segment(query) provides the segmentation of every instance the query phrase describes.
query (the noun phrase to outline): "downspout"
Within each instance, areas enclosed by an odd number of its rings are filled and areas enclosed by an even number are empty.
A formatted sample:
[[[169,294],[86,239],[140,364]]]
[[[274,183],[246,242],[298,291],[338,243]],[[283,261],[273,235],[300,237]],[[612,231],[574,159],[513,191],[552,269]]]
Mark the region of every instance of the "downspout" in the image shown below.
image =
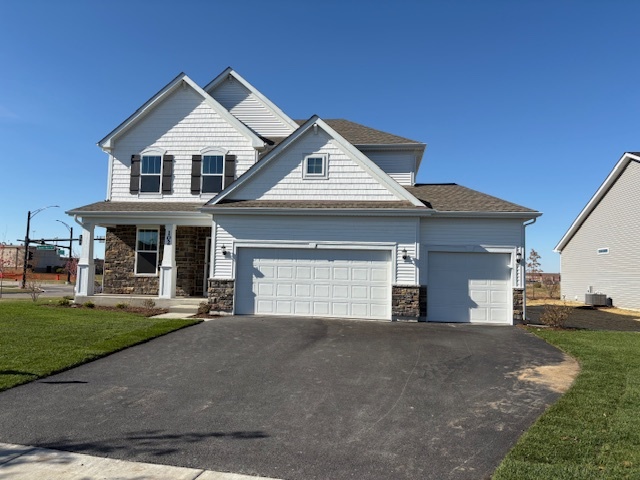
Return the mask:
[[[523,223],[522,236],[523,260],[525,263],[525,267],[520,267],[524,269],[523,270],[522,278],[523,282],[523,321],[526,322],[527,316],[526,314],[527,310],[526,287],[526,236],[525,231],[528,226],[532,225],[537,222],[537,217],[535,217],[528,222]]]

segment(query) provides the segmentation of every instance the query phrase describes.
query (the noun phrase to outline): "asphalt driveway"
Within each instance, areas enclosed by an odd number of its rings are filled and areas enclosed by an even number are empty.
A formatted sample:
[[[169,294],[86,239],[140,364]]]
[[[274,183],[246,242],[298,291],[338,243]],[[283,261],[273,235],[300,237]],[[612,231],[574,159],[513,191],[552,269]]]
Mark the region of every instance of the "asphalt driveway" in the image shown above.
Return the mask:
[[[539,383],[517,380],[518,373],[529,367],[560,364],[564,357],[560,352],[519,328],[507,327],[251,317],[228,317],[191,327],[52,377],[0,393],[0,442],[41,446],[127,460],[151,462],[287,479],[487,479],[519,436],[560,395]]]

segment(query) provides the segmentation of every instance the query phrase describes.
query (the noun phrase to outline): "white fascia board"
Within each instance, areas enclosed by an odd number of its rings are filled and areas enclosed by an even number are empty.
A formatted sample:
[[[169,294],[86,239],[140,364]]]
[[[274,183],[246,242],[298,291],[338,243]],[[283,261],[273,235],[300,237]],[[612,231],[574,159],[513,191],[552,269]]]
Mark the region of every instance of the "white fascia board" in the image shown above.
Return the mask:
[[[236,128],[236,130],[242,134],[252,142],[252,146],[256,148],[261,148],[265,146],[265,142],[258,137],[252,130],[234,116],[223,106],[203,89],[190,79],[189,77],[185,76],[185,81],[197,92],[202,95],[206,102],[210,106],[227,121]]]
[[[182,72],[177,76],[158,92],[153,96],[124,121],[97,143],[99,147],[107,151],[111,149],[113,141],[116,137],[127,129],[134,123],[148,112],[171,92],[175,87],[179,85],[182,80],[187,75],[183,72]]]
[[[317,116],[313,116],[317,119],[313,122],[309,121],[304,125],[307,129],[315,123],[325,130],[357,163],[374,178],[381,184],[400,198],[406,200],[419,207],[425,207],[423,203],[392,179],[376,164],[363,153],[345,139],[325,122]]]
[[[97,143],[99,147],[108,152],[113,148],[113,143],[117,137],[125,132],[139,121],[151,111],[168,96],[172,93],[184,83],[188,85],[196,92],[203,97],[207,104],[252,142],[252,146],[257,147],[264,147],[264,142],[245,125],[232,115],[220,104],[208,94],[184,73],[181,73],[149,100],[144,104],[122,123]]]
[[[349,209],[305,208],[275,208],[253,207],[211,207],[201,209],[200,212],[215,214],[216,216],[221,215],[271,215],[294,216],[333,216],[384,217],[395,217],[399,216],[408,217],[429,216],[433,211],[425,211],[414,209],[381,208],[371,209]]]
[[[162,224],[174,224],[184,226],[204,226],[206,227],[211,225],[211,216],[197,212],[125,212],[75,212],[71,211],[67,214],[82,218],[83,223],[87,222],[98,225],[104,224],[115,225],[131,225],[147,223]]]
[[[276,105],[245,79],[229,66],[224,71],[203,88],[207,92],[211,92],[225,80],[230,75],[256,96],[265,106],[269,110],[284,123],[288,125],[292,128],[292,132],[298,129],[299,125],[288,116]]]
[[[618,179],[628,164],[632,161],[640,162],[640,157],[629,153],[625,153],[616,164],[611,172],[574,221],[556,246],[553,251],[560,254],[564,248],[605,195]]]
[[[540,212],[486,212],[462,211],[458,212],[434,211],[432,216],[437,217],[464,218],[493,218],[520,219],[524,221],[540,217],[544,213]]]
[[[305,132],[308,128],[302,128],[313,124],[312,120],[319,117],[313,116],[302,126],[283,141],[256,163],[246,172],[242,175],[226,189],[221,192],[215,197],[205,204],[204,207],[216,204],[240,188],[248,181],[252,178],[266,165],[270,162],[270,160],[283,151],[297,138]]]
[[[279,144],[262,159],[244,174],[226,190],[222,192],[204,206],[215,205],[235,191],[242,187],[242,185],[259,173],[262,168],[278,155],[285,150],[291,145],[300,137],[316,124],[319,126],[336,141],[342,149],[367,172],[389,190],[397,195],[400,199],[407,200],[417,207],[426,208],[423,203],[392,179],[377,165],[351,144],[321,119],[316,115],[314,115],[282,142]]]

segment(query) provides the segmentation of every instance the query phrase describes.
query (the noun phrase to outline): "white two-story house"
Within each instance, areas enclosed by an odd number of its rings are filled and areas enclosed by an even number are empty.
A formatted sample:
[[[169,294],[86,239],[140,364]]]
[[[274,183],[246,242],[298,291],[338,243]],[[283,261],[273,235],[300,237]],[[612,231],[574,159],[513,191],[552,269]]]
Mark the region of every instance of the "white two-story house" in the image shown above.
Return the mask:
[[[84,239],[78,271],[76,301],[147,296],[152,298],[205,297],[215,312],[230,314],[290,315],[390,320],[394,319],[511,324],[523,315],[525,225],[541,213],[455,184],[415,184],[426,144],[342,120],[325,120],[315,116],[303,121],[294,121],[230,67],[203,88],[182,73],[97,144],[109,155],[107,199],[69,211],[82,226]],[[107,229],[103,292],[94,295],[93,240],[96,225]]]

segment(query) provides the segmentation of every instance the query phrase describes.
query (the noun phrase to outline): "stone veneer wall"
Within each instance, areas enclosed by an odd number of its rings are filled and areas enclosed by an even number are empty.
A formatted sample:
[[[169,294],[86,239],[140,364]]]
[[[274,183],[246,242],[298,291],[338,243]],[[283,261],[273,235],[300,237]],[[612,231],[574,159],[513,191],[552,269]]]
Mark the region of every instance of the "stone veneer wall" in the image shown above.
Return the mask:
[[[392,318],[410,318],[420,320],[425,320],[427,312],[427,286],[417,286],[395,285],[392,288]]]
[[[176,295],[181,296],[197,296],[204,297],[204,280],[206,259],[205,257],[207,236],[211,236],[211,229],[204,227],[182,227],[178,226],[176,232],[176,265],[177,269],[176,288]]]
[[[231,279],[209,279],[208,282],[209,287],[208,289],[209,301],[212,313],[213,312],[233,313],[233,299],[234,295],[235,281]]]
[[[520,288],[513,288],[513,323],[516,324],[523,323],[524,319],[523,317],[524,309],[524,289]]]
[[[108,294],[151,295],[158,295],[159,289],[159,276],[135,276],[135,259],[136,225],[119,225],[113,228],[107,228],[105,250],[103,293]],[[160,242],[164,235],[164,228],[160,227]],[[161,245],[158,262],[162,262],[162,250]]]

